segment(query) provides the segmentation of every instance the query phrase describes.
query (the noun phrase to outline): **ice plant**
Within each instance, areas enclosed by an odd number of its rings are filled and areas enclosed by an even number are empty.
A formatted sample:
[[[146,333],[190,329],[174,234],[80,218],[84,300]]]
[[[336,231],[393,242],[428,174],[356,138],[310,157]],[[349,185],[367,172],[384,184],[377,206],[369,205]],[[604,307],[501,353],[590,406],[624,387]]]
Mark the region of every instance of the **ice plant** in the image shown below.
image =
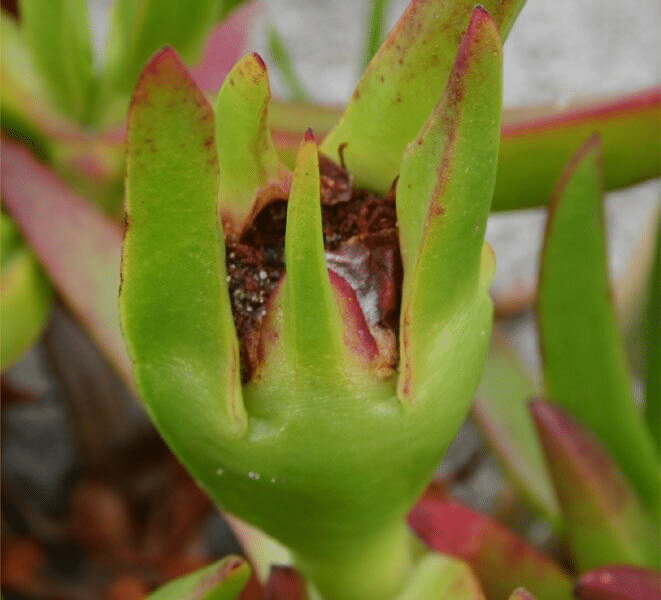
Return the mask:
[[[439,89],[426,122],[414,122],[431,91],[424,88],[422,103],[406,72],[444,62],[440,56],[414,45],[411,14],[384,44],[337,127],[319,151],[311,131],[302,140],[293,174],[280,164],[267,128],[269,91],[266,67],[256,54],[245,56],[229,74],[215,101],[216,115],[173,50],[164,49],[150,62],[139,79],[129,115],[126,193],[127,213],[120,311],[137,385],[155,425],[180,458],[223,508],[260,528],[289,548],[300,571],[323,599],[392,599],[410,583],[426,597],[447,577],[448,558],[423,551],[406,524],[406,513],[421,493],[467,412],[487,349],[492,316],[489,292],[494,256],[482,241],[495,181],[500,124],[502,56],[499,26],[480,6],[470,13],[444,93]],[[432,8],[414,4],[412,10],[428,11],[427,25],[433,28]],[[400,104],[411,113],[413,123],[402,121]],[[383,118],[378,129],[370,118]]]
[[[143,75],[132,110],[126,276],[132,299],[124,313],[138,353],[136,374],[145,399],[166,438],[219,503],[289,544],[297,567],[274,567],[263,591],[254,581],[240,594],[244,600],[287,598],[347,597],[454,598],[535,598],[659,597],[658,548],[659,324],[659,227],[653,268],[645,309],[645,414],[634,410],[628,370],[609,293],[602,225],[602,191],[658,174],[659,88],[553,117],[527,118],[522,126],[504,116],[492,210],[544,204],[561,164],[589,132],[599,130],[605,152],[594,137],[575,154],[551,197],[538,306],[545,387],[521,379],[519,362],[496,346],[490,353],[474,411],[490,443],[530,502],[568,540],[563,568],[503,525],[450,499],[443,487],[432,485],[409,513],[408,522],[427,547],[415,543],[402,521],[463,414],[484,347],[476,333],[488,332],[488,254],[479,270],[480,229],[491,192],[496,80],[480,79],[495,64],[484,55],[498,49],[488,17],[478,10],[470,26],[471,3],[413,2],[359,85],[340,123],[317,150],[311,133],[305,136],[293,174],[293,154],[310,122],[322,138],[339,115],[334,109],[270,103],[267,71],[257,55],[248,55],[237,65],[214,104],[215,118],[172,51],[160,53]],[[2,196],[14,222],[2,213],[2,367],[31,344],[48,313],[50,291],[15,227],[15,222],[56,288],[128,382],[132,380],[131,365],[119,330],[117,301],[122,226],[100,215],[17,141],[2,140]],[[51,36],[77,24],[35,11],[19,30],[3,19],[3,120],[3,129],[28,142],[50,166],[79,161],[86,197],[101,171],[80,157],[119,149],[122,139],[96,140],[45,115],[22,49],[27,31],[57,22]],[[244,559],[228,557],[213,566],[173,582],[153,598],[235,598],[251,575]],[[56,70],[87,54],[84,46],[62,36],[67,52],[46,80],[70,88],[62,97],[76,106],[87,97],[85,68],[60,79]],[[262,583],[276,558],[245,535],[245,524],[237,529]],[[504,1],[487,3],[503,35],[520,4]],[[7,545],[8,564],[26,564],[21,543]],[[51,60],[53,46],[39,33],[32,50]],[[444,99],[438,102],[460,39],[468,26]],[[106,173],[116,179],[122,159],[108,162]],[[545,394],[551,402],[536,401],[528,411],[529,396]],[[146,48],[131,63],[136,75]]]

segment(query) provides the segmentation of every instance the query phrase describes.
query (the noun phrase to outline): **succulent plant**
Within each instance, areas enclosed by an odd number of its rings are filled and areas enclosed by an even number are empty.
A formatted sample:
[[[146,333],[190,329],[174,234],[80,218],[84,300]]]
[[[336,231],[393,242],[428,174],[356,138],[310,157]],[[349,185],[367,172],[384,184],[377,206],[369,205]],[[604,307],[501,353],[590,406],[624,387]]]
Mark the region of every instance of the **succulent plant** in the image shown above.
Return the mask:
[[[418,559],[419,549],[404,520],[467,413],[487,349],[492,312],[488,290],[493,272],[493,255],[482,241],[495,180],[501,109],[501,43],[497,25],[484,9],[477,7],[463,36],[445,92],[403,154],[397,181],[389,169],[394,153],[383,145],[355,154],[372,132],[361,131],[361,112],[388,114],[396,103],[417,101],[412,90],[396,85],[404,70],[393,58],[411,56],[386,44],[334,133],[321,148],[346,164],[347,170],[319,152],[311,130],[302,141],[293,174],[279,163],[267,127],[269,93],[266,66],[256,54],[246,56],[230,72],[216,99],[216,116],[173,51],[166,48],[153,59],[139,79],[129,115],[127,173],[127,227],[124,244],[121,315],[138,387],[158,430],[200,482],[225,509],[264,530],[290,549],[298,567],[325,598],[389,598],[399,591],[412,573],[436,558]],[[386,191],[392,186],[390,199],[353,189],[352,178]],[[384,85],[371,93],[368,86],[381,79]],[[398,143],[405,134],[386,130]],[[382,211],[369,221],[367,210]],[[398,281],[400,247],[402,277]]]
[[[121,318],[133,366],[120,336],[117,304],[121,227],[100,215],[17,143],[2,139],[3,200],[59,292],[93,334],[117,370],[136,385],[156,426],[196,479],[227,512],[265,589],[252,581],[246,561],[234,556],[166,586],[152,598],[357,598],[533,598],[652,598],[658,596],[659,434],[659,230],[646,314],[645,411],[636,410],[609,292],[601,214],[603,183],[610,189],[658,174],[659,89],[556,117],[525,120],[506,116],[500,132],[501,43],[523,2],[493,0],[474,10],[470,2],[413,1],[373,60],[342,115],[334,109],[271,102],[267,68],[256,53],[240,59],[211,104],[172,48],[159,51],[140,76],[129,113]],[[82,123],[100,122],[98,106],[119,106],[158,36],[147,21],[126,32],[125,58],[110,64],[106,89],[89,77],[86,44],[73,43],[59,64],[44,65],[56,40],[33,2],[24,2],[30,15],[19,31],[4,19],[3,128],[24,139],[57,170],[69,161],[87,165],[75,185],[85,191],[118,178],[122,137],[94,136],[45,118],[29,93],[32,70],[9,68],[25,62],[19,38],[24,37],[59,109]],[[483,372],[493,314],[488,292],[494,265],[483,237],[487,212],[543,204],[571,151],[598,129],[571,159],[551,197],[538,306],[545,386],[523,380],[518,359],[493,343]],[[503,525],[452,500],[437,484],[422,492],[467,412],[481,376],[473,416],[525,497],[567,541],[568,563],[560,566]],[[12,359],[30,343],[45,320],[51,293],[11,220],[3,212],[3,341],[13,342]],[[166,33],[170,42],[183,34],[189,54],[216,15],[208,4]],[[71,0],[63,28],[78,31],[84,10]],[[131,3],[119,2],[118,19],[131,23]],[[106,166],[111,178],[100,183],[89,164]],[[287,547],[263,537],[237,517],[262,529]],[[640,149],[632,163],[629,144]]]

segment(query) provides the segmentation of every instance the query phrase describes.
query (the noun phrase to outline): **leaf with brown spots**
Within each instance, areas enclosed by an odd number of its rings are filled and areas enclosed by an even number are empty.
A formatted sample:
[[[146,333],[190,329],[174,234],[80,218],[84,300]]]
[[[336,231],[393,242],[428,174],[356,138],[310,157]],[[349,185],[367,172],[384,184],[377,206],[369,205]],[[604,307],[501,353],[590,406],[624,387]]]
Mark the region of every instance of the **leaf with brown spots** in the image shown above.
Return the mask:
[[[407,144],[414,138],[443,93],[461,37],[469,23],[475,3],[471,1],[439,2],[435,0],[414,0],[410,4],[377,53],[358,85],[340,121],[323,142],[320,150],[336,160],[340,146],[347,144],[344,153],[348,170],[353,173],[359,186],[385,194],[399,171],[400,160]],[[504,38],[523,4],[524,0],[487,0],[482,3],[495,20],[497,28]]]

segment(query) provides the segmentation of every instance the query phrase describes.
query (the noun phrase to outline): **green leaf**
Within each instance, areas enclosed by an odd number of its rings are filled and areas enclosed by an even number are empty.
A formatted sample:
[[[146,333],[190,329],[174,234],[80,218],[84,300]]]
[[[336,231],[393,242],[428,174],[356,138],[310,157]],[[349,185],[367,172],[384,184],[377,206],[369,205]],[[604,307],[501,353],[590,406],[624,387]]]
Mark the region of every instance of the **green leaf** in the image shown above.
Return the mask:
[[[579,572],[601,566],[616,564],[628,564],[653,567],[658,565],[659,554],[658,535],[627,480],[610,458],[600,443],[559,407],[543,401],[534,401],[530,407],[536,423],[563,514],[574,560]]]
[[[227,453],[227,443],[242,436],[248,424],[242,400],[238,346],[227,289],[223,234],[217,216],[218,169],[215,148],[213,111],[172,48],[166,48],[153,58],[139,79],[129,114],[126,195],[127,225],[123,248],[120,305],[123,331],[134,366],[135,380],[151,416],[164,438],[206,486]]]
[[[104,354],[127,382],[132,382],[131,367],[119,326],[117,296],[120,280],[121,228],[102,214],[83,198],[76,194],[22,145],[4,138],[0,147],[2,155],[2,193],[3,201],[62,298],[95,340]]]
[[[219,200],[224,228],[228,237],[240,237],[250,215],[259,210],[272,196],[287,197],[289,172],[279,161],[268,127],[268,115],[271,96],[267,69],[259,54],[253,53],[245,56],[234,66],[223,83],[215,102],[216,122],[216,144],[220,169]]]
[[[413,529],[429,547],[438,552],[461,559],[469,564],[477,576],[488,598],[507,598],[513,589],[523,585],[537,596],[538,600],[571,600],[572,580],[556,563],[499,523],[458,503],[438,498],[431,487],[409,514],[409,521]]]
[[[356,178],[356,185],[386,194],[398,172],[401,158],[407,144],[415,137],[443,93],[461,37],[469,23],[474,2],[463,1],[440,3],[433,0],[420,0],[411,3],[389,35],[360,81],[339,123],[323,142],[321,151],[337,160],[342,152],[348,168]],[[491,12],[504,38],[525,0],[489,0],[484,2],[485,9]]]
[[[288,203],[285,243],[285,258],[286,272],[283,302],[283,343],[296,378],[291,384],[319,377],[337,380],[343,370],[341,360],[344,355],[340,314],[332,290],[325,258],[322,228],[320,193],[320,181],[317,146],[310,130],[300,148]],[[300,390],[301,396],[312,390]]]
[[[502,88],[502,52],[496,24],[483,9],[477,8],[460,46],[446,92],[417,137],[408,147],[402,160],[400,176],[397,185],[397,210],[404,275],[402,302],[400,352],[402,365],[400,383],[401,396],[408,399],[415,394],[414,390],[434,367],[427,363],[438,334],[460,305],[470,303],[478,290],[486,296],[484,288],[490,284],[492,262],[488,251],[483,252],[483,239],[496,175]]]
[[[404,591],[396,596],[395,600],[485,600],[479,581],[468,564],[462,561],[449,556],[429,552],[418,561],[406,584]]]
[[[661,87],[625,94],[611,99],[585,99],[578,104],[561,109],[554,106],[504,108],[498,167],[492,210],[496,211],[509,210],[546,205],[558,173],[570,158],[571,148],[577,147],[593,132],[598,131],[602,137],[604,146],[605,183],[608,190],[626,187],[661,175],[661,162],[657,159],[661,152],[661,127],[658,116],[661,109]],[[272,135],[285,164],[293,164],[297,145],[305,127],[310,126],[323,138],[339,120],[342,112],[340,108],[275,102],[271,110]],[[630,148],[638,148],[636,153],[630,152]]]
[[[243,559],[235,556],[228,556],[213,564],[200,570],[172,581],[148,596],[148,600],[195,600],[233,600],[238,599],[249,579],[251,572],[249,564]]]
[[[200,54],[204,40],[219,16],[219,11],[226,3],[219,4],[218,0],[199,0],[195,2],[184,2],[180,0],[116,0],[114,4],[109,35],[107,73],[112,91],[127,94],[133,87],[140,71],[153,53],[166,44],[172,46],[189,63],[193,62]]]
[[[506,342],[503,331],[495,326],[490,350],[472,408],[472,415],[491,447],[498,456],[516,486],[536,509],[558,530],[562,527],[560,511],[535,426],[528,409],[529,399],[540,392],[525,371],[520,359]]]
[[[22,356],[34,344],[47,322],[53,300],[52,290],[35,257],[22,240],[14,222],[3,211],[0,215],[1,268],[0,309],[0,366],[3,371]]]
[[[563,173],[552,197],[540,267],[538,317],[545,386],[551,399],[567,409],[573,415],[604,444],[650,507],[659,506],[659,472],[654,444],[634,400],[631,383],[618,331],[609,288],[603,217],[603,192],[600,141],[595,135],[582,146]]]
[[[661,214],[657,214],[656,236],[653,263],[649,279],[644,333],[646,340],[646,370],[645,374],[646,390],[645,416],[649,430],[656,443],[658,449],[661,445]]]
[[[2,81],[0,88],[2,123],[2,132],[25,142],[42,160],[49,154],[50,142],[36,122],[37,118],[35,114],[48,114],[44,106],[38,105],[39,99],[44,97],[44,83],[36,70],[28,47],[16,21],[4,9],[0,14],[0,39],[2,39],[2,51],[0,55],[0,77]]]
[[[369,10],[369,17],[365,29],[364,54],[363,59],[362,70],[365,70],[384,41],[388,18],[389,6],[389,0],[369,0],[370,7]]]
[[[299,77],[295,69],[290,53],[285,41],[275,25],[271,24],[267,29],[267,34],[268,52],[289,92],[292,99],[301,102],[306,102],[310,100],[309,94],[301,82]]]
[[[91,122],[97,91],[97,82],[94,72],[87,0],[20,0],[21,26],[36,66],[47,83],[52,101],[57,108],[83,125],[87,125]]]
[[[492,210],[511,210],[545,205],[553,189],[557,175],[571,157],[572,151],[596,131],[602,137],[605,185],[608,190],[625,187],[661,175],[661,121],[658,116],[661,109],[661,87],[625,95],[612,99],[592,99],[561,110],[551,107],[540,107],[531,115],[523,109],[520,116],[515,109],[505,112],[497,177]]]

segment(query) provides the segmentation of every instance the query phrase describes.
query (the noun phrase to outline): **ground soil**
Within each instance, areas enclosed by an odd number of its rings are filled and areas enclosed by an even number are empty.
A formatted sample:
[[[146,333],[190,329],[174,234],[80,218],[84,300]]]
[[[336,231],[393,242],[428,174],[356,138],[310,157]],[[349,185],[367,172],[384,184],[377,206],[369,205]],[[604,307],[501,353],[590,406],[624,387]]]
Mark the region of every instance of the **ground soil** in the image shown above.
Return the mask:
[[[361,302],[361,296],[376,291],[377,305],[367,316],[368,324],[372,327],[396,332],[399,310],[401,282],[401,262],[397,230],[394,189],[388,196],[382,197],[354,187],[352,178],[348,172],[328,158],[320,155],[320,173],[323,237],[330,268],[335,263],[354,263],[351,283]],[[260,211],[237,243],[228,242],[226,256],[228,284],[233,315],[240,342],[243,381],[248,381],[255,367],[257,342],[268,300],[285,271],[284,248],[287,202],[286,198],[276,198]]]

